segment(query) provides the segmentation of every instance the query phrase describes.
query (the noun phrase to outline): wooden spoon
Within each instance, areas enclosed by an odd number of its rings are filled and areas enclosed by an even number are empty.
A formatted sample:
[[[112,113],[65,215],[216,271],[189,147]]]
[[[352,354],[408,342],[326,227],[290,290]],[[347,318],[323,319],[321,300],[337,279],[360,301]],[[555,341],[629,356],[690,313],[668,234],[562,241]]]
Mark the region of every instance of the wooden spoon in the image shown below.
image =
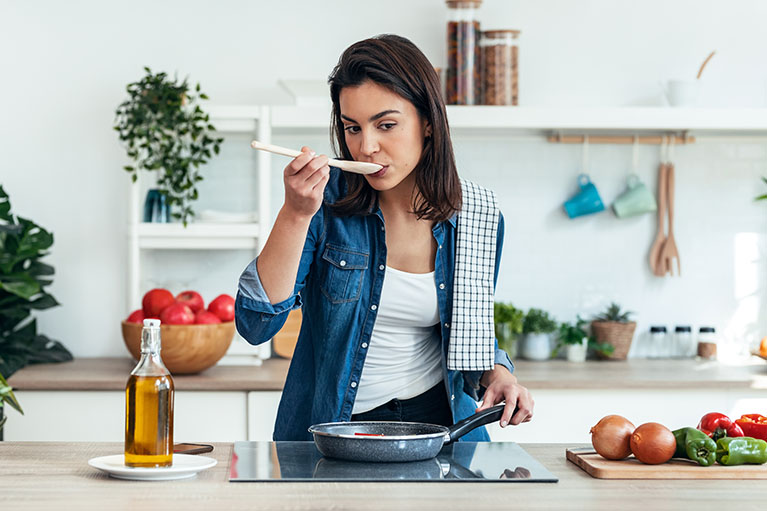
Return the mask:
[[[381,165],[373,163],[341,160],[329,159],[328,164],[349,172],[364,174],[372,174],[382,169]],[[300,151],[290,149],[270,144],[265,144],[253,139],[250,146],[255,149],[262,150],[294,158],[300,155]]]
[[[666,198],[666,178],[667,168],[665,163],[661,163],[659,168],[658,181],[658,224],[656,237],[650,249],[649,260],[650,267],[654,275],[659,276],[666,275],[665,266],[661,267],[659,258],[661,249],[666,238],[664,229]]]
[[[675,184],[674,167],[672,163],[669,163],[668,168],[667,182],[668,204],[668,236],[661,249],[660,260],[665,269],[670,272],[672,276],[674,275],[673,266],[674,259],[676,259],[677,265],[677,275],[681,277],[681,268],[679,254],[675,241],[673,231],[674,196]]]

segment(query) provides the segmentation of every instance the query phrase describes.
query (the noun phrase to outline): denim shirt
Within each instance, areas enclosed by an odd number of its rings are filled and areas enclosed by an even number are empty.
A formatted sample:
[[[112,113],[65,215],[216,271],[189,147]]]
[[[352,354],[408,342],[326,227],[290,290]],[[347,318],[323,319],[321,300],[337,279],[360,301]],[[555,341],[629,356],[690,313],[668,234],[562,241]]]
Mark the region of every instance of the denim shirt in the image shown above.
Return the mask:
[[[235,319],[238,332],[251,344],[257,345],[271,339],[282,327],[290,310],[301,307],[303,315],[299,336],[281,398],[273,436],[273,440],[312,440],[307,428],[313,424],[350,420],[356,393],[375,320],[385,274],[387,255],[384,218],[379,208],[373,214],[342,217],[335,216],[327,206],[345,195],[346,185],[339,169],[331,168],[330,179],[325,189],[323,206],[312,218],[302,252],[293,294],[282,302],[271,304],[259,279],[254,259],[241,275],[235,306]],[[450,219],[435,224],[432,231],[437,247],[434,276],[437,292],[440,323],[434,327],[442,347],[442,373],[454,422],[473,414],[483,391],[479,384],[482,371],[455,371],[447,369],[446,361],[451,321],[457,214]],[[504,229],[502,215],[498,228],[495,273],[497,279]],[[513,365],[504,351],[499,349],[496,342],[495,361],[513,372]],[[483,426],[462,437],[466,441],[490,440]]]

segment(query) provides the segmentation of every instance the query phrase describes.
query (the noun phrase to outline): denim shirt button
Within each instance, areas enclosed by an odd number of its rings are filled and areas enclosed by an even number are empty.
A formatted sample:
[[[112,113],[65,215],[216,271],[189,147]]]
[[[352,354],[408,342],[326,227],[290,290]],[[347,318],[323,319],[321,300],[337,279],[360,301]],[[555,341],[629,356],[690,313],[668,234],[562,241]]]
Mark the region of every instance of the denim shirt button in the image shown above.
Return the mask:
[[[379,270],[384,270],[385,268],[386,267],[382,264],[383,265],[379,265]]]
[[[451,396],[451,400],[454,400],[455,398],[454,394],[452,395]]]
[[[448,323],[446,323],[444,324],[445,328],[450,328],[450,324]]]
[[[441,244],[437,247],[440,249],[442,249],[442,245]]]
[[[339,263],[340,266],[343,267],[347,265],[345,264],[347,264],[345,260],[341,260]]]
[[[364,349],[368,347],[368,344],[364,342],[363,342],[361,346]]]
[[[356,382],[351,382],[351,386],[352,388],[356,388],[357,384]]]
[[[375,311],[377,309],[377,305],[373,304],[372,306],[371,304],[371,310]]]
[[[445,287],[445,284],[444,283],[440,283],[439,287],[442,291]]]

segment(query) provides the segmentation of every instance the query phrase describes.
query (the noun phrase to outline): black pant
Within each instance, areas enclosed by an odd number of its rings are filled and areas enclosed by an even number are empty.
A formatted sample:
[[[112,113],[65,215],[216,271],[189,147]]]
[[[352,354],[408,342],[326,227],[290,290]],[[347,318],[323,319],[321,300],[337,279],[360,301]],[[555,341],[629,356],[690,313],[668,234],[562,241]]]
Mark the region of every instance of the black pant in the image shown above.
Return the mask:
[[[429,390],[415,397],[404,400],[394,399],[369,411],[352,415],[351,421],[385,421],[408,422],[419,422],[449,426],[453,424],[452,415],[448,401],[444,382],[440,382]]]

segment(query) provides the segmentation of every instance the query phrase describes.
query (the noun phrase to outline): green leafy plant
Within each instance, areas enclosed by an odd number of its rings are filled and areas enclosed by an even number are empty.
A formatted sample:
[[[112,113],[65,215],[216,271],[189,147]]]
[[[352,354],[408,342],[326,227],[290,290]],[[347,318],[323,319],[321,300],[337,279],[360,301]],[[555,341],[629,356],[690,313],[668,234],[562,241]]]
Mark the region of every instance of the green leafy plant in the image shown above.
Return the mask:
[[[760,200],[767,200],[767,193],[765,193],[755,198],[755,200],[759,201]],[[763,180],[766,185],[767,183],[767,177],[762,177],[762,181]]]
[[[8,417],[4,415],[4,406],[6,403],[23,415],[23,411],[12,390],[12,388],[5,379],[1,373],[0,376],[0,433]]]
[[[633,312],[629,311],[622,311],[620,306],[614,302],[604,311],[604,312],[595,316],[593,320],[598,321],[613,322],[628,323]]]
[[[523,333],[527,334],[532,333],[549,333],[554,332],[557,328],[557,322],[545,311],[535,308],[531,308],[525,316],[523,324]]]
[[[495,332],[499,347],[507,352],[512,357],[514,353],[514,344],[521,333],[523,329],[524,313],[523,311],[515,307],[510,303],[494,302],[494,316]]]
[[[200,100],[207,100],[208,96],[200,91],[199,82],[192,91],[186,79],[179,83],[178,78],[170,79],[165,72],[153,74],[149,67],[145,67],[146,76],[139,81],[127,86],[128,98],[117,108],[114,127],[134,164],[124,167],[135,184],[139,170],[159,171],[158,186],[171,207],[178,206],[179,211],[173,210],[173,216],[182,220],[185,226],[194,213],[190,203],[198,198],[197,183],[203,179],[200,173],[200,167],[212,158],[212,152],[218,155],[223,138],[215,137],[215,127],[209,122],[209,116],[199,106]]]
[[[588,334],[586,327],[589,322],[578,316],[575,324],[564,322],[560,324],[555,347],[552,352],[552,357],[556,357],[560,349],[567,345],[576,345],[582,343],[584,338],[587,338],[587,346],[595,352],[607,356],[611,355],[614,351],[614,347],[607,343],[600,343],[592,336]]]
[[[45,288],[52,283],[53,267],[41,261],[53,243],[53,235],[32,221],[12,214],[10,200],[4,189],[0,185],[0,372],[8,377],[27,364],[58,362],[72,360],[72,354],[59,342],[37,333],[36,319],[32,315],[32,310],[43,310],[59,305],[52,295],[46,292]]]

